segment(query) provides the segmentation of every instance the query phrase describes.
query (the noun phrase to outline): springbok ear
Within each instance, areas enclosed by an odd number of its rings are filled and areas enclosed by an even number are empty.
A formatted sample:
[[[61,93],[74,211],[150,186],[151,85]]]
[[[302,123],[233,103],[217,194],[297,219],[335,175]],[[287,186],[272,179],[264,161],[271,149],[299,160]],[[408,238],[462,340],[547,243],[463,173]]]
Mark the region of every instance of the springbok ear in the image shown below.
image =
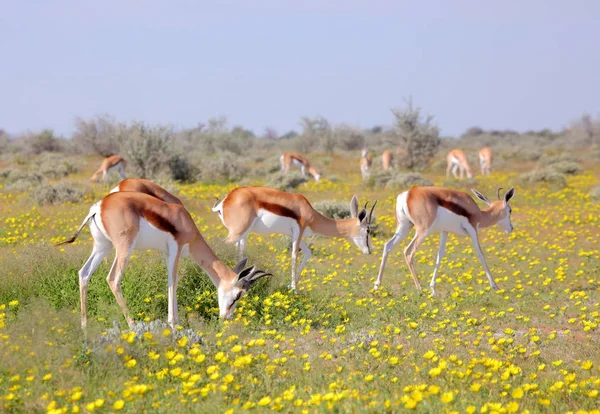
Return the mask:
[[[491,201],[484,195],[478,191],[473,188],[472,187],[472,192],[474,193],[476,197],[488,205],[488,206],[491,205]]]
[[[367,222],[367,213],[366,209],[362,209],[358,215],[358,222],[362,224]]]
[[[256,266],[254,265],[242,271],[238,274],[238,281],[242,280],[243,279],[252,274],[255,270]]]
[[[353,218],[358,216],[358,200],[356,196],[357,195],[354,195],[351,200],[350,205],[351,217],[353,217]]]
[[[515,193],[515,188],[510,188],[506,193],[504,197],[504,202],[507,203],[509,202],[512,197],[513,199],[513,197]]]
[[[236,285],[240,288],[246,290],[248,290],[251,286],[254,283],[261,278],[267,276],[272,276],[272,274],[271,273],[267,273],[261,270],[254,270],[249,276],[243,279],[237,281]]]
[[[248,258],[244,258],[234,267],[233,272],[237,274],[238,274],[245,268],[248,261]]]

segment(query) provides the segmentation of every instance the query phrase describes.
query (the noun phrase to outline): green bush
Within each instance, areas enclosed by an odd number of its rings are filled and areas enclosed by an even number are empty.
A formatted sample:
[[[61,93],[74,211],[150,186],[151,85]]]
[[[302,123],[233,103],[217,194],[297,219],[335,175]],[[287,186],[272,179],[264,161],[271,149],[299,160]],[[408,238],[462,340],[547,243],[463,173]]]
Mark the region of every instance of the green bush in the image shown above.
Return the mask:
[[[68,202],[76,203],[82,200],[84,196],[84,192],[74,187],[73,183],[66,182],[62,182],[55,185],[45,185],[40,187],[31,193],[32,198],[41,206],[51,204],[60,204]]]
[[[35,163],[35,170],[45,177],[52,179],[56,179],[63,178],[71,174],[77,173],[79,170],[79,165],[72,161],[73,157],[68,157],[61,155],[49,153],[43,153]]]
[[[218,181],[222,180],[231,181],[238,181],[245,177],[248,173],[249,169],[246,165],[240,163],[240,157],[228,151],[222,151],[212,158],[205,161],[200,172],[200,179],[207,181]]]
[[[298,172],[293,172],[287,174],[280,172],[272,175],[266,186],[286,191],[287,190],[296,188],[302,184],[308,181],[308,178],[304,176]]]
[[[420,174],[418,173],[408,173],[404,174],[400,173],[394,176],[386,183],[385,187],[397,190],[401,190],[408,189],[414,186],[431,186],[434,184],[432,182]]]
[[[179,155],[175,155],[170,159],[168,164],[169,166],[171,179],[181,182],[193,182],[198,174],[198,172],[196,168],[190,164],[189,160],[185,156]]]
[[[519,181],[524,185],[530,185],[538,183],[546,183],[562,188],[566,186],[566,175],[556,170],[551,167],[545,167],[547,168],[539,169],[521,174],[518,177]]]
[[[592,199],[596,201],[600,201],[600,185],[595,187],[590,191],[590,195]]]
[[[43,176],[39,173],[33,172],[32,173],[15,170],[5,170],[3,173],[4,181],[4,185],[6,189],[24,191],[36,186],[40,185],[44,180]]]
[[[378,170],[371,173],[367,181],[367,186],[371,188],[384,188],[389,181],[393,178],[393,172],[389,171]]]
[[[570,161],[560,161],[551,165],[552,169],[560,173],[568,175],[575,175],[579,174],[583,172],[583,168],[578,162]]]

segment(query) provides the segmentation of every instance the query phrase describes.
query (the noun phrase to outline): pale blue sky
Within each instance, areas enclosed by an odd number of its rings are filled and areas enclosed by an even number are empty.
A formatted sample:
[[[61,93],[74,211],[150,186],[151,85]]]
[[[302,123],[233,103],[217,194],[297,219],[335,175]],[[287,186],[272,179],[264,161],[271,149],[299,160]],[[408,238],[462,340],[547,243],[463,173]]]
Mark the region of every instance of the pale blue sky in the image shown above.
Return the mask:
[[[344,122],[362,127],[392,123],[390,107],[403,105],[403,98],[412,95],[415,103],[434,115],[444,135],[457,135],[469,127],[525,129],[560,128],[584,112],[600,115],[600,1],[515,0],[361,1],[303,1],[261,0],[241,2],[228,1],[76,0],[52,1],[0,0],[0,127],[12,133],[49,127],[64,135],[72,132],[74,116],[88,117],[108,112],[120,120],[136,119],[188,127],[215,115],[227,115],[230,125],[241,124],[260,134],[269,125],[282,134],[297,127],[300,116],[321,114],[335,124]]]

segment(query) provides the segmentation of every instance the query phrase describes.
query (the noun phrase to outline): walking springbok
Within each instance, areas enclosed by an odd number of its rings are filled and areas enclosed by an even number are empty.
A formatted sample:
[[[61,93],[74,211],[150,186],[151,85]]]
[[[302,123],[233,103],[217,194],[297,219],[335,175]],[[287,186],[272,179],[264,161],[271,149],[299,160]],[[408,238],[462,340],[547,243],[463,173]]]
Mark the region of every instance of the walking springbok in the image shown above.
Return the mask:
[[[92,253],[79,272],[81,311],[81,326],[85,330],[87,322],[87,291],[90,278],[103,259],[116,247],[116,255],[107,280],[130,328],[134,327],[134,321],[130,314],[121,290],[121,281],[124,269],[133,250],[160,250],[166,255],[168,272],[168,322],[173,328],[178,324],[177,291],[178,282],[177,267],[180,257],[189,254],[207,274],[217,289],[220,317],[227,319],[231,317],[238,301],[248,290],[255,281],[270,274],[257,270],[255,266],[246,268],[247,259],[241,260],[232,271],[218,258],[205,241],[187,210],[181,205],[167,203],[147,194],[135,192],[116,192],[108,195],[93,205],[74,236],[58,245],[74,242],[86,224],[90,221],[90,229],[94,242]]]
[[[388,150],[385,150],[382,154],[382,168],[384,171],[388,171],[388,170],[393,168],[392,161],[393,163],[393,156],[392,151]]]
[[[105,158],[102,163],[100,168],[93,174],[90,180],[98,182],[98,176],[102,173],[102,181],[105,182],[108,180],[108,174],[113,170],[117,170],[122,181],[126,178],[125,173],[125,168],[127,164],[124,158],[118,155],[112,155],[112,156]]]
[[[466,172],[467,178],[472,178],[472,173],[467,158],[465,154],[462,150],[458,149],[453,149],[448,153],[447,158],[447,178],[451,171],[455,179],[459,177],[456,170],[460,170],[460,180],[462,180]]]
[[[368,215],[366,210],[367,204],[359,213],[357,196],[353,196],[350,205],[352,218],[336,220],[325,217],[313,208],[308,200],[303,195],[289,193],[266,187],[241,187],[231,191],[222,201],[217,201],[212,210],[218,213],[220,219],[229,232],[226,242],[235,243],[240,256],[245,255],[246,241],[250,232],[261,234],[282,234],[291,236],[293,241],[291,258],[292,266],[291,290],[296,290],[297,282],[306,262],[312,255],[310,249],[301,238],[314,234],[351,239],[364,254],[370,254],[372,250],[370,239],[370,224],[375,203]],[[299,248],[303,253],[303,259],[296,272],[296,265]]]
[[[479,158],[481,170],[481,174],[484,175],[490,175],[491,171],[491,167],[493,156],[492,149],[488,147],[485,147],[479,151]]]
[[[396,214],[398,226],[392,238],[385,244],[378,276],[374,288],[378,289],[381,284],[388,255],[395,246],[406,237],[413,226],[416,230],[416,234],[404,251],[405,259],[417,289],[421,289],[413,264],[413,259],[416,251],[427,236],[434,231],[441,231],[440,245],[430,286],[432,294],[435,295],[435,286],[440,263],[444,255],[448,232],[460,235],[467,235],[471,238],[472,244],[483,266],[491,288],[497,291],[498,287],[492,276],[479,243],[478,234],[478,229],[492,226],[497,223],[508,233],[512,232],[513,228],[511,221],[511,209],[509,202],[515,193],[514,187],[507,191],[501,201],[500,196],[500,189],[498,189],[498,201],[490,201],[487,197],[476,190],[472,189],[476,197],[488,205],[487,209],[481,210],[470,196],[463,192],[437,187],[424,187],[416,186],[398,195],[396,203]]]
[[[181,200],[154,182],[148,180],[136,178],[129,178],[120,182],[115,188],[110,191],[110,193],[128,191],[145,193],[168,203],[183,205]]]
[[[314,177],[317,182],[320,180],[321,176],[319,172],[315,168],[311,166],[307,158],[299,154],[293,153],[283,153],[280,158],[281,167],[281,171],[287,173],[292,166],[300,168],[302,175],[306,176],[307,171]]]
[[[370,170],[372,163],[372,158],[368,153],[368,148],[364,148],[361,153],[360,166],[361,173],[363,180],[366,180],[370,175]]]

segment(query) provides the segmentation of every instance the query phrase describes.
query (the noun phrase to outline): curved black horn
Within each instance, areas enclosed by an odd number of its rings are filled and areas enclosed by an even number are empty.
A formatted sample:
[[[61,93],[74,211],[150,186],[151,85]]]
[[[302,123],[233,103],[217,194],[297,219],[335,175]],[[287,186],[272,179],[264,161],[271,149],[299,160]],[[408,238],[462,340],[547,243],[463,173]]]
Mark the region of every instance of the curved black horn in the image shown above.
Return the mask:
[[[368,222],[371,223],[373,211],[377,203],[377,199],[370,210]]]
[[[367,210],[366,209],[368,205],[368,201],[367,201],[364,206],[363,209],[363,210]]]
[[[499,188],[498,188],[497,192],[497,196],[500,201],[501,197],[500,199],[500,193],[503,188],[501,187]]]

